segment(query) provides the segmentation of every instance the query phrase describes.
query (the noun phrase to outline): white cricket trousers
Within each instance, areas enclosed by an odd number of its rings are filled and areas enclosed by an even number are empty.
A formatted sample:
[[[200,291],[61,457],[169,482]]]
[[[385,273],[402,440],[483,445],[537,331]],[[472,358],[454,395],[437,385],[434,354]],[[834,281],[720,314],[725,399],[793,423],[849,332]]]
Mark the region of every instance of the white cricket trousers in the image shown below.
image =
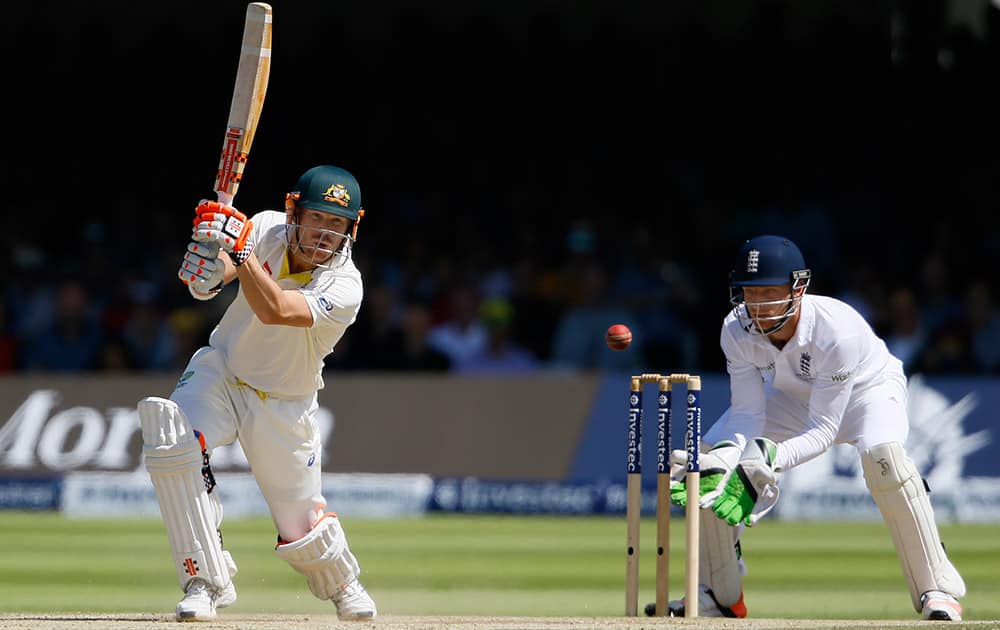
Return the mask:
[[[323,514],[326,502],[322,495],[321,478],[322,445],[316,415],[318,406],[316,394],[301,400],[283,400],[274,398],[243,383],[227,369],[219,350],[204,346],[192,356],[170,399],[177,403],[194,429],[203,435],[208,452],[217,447],[239,441],[280,536],[284,541],[294,541],[306,535]]]

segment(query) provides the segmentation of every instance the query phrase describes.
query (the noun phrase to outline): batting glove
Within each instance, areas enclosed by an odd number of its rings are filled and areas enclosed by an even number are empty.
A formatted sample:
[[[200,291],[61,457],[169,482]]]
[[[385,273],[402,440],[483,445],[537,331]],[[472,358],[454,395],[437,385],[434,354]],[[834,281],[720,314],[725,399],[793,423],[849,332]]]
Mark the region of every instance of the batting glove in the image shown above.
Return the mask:
[[[254,249],[254,243],[251,237],[253,225],[246,215],[232,207],[215,202],[203,200],[196,209],[196,216],[193,222],[193,240],[204,243],[216,243],[224,250],[231,255],[234,265],[238,267],[244,263]]]
[[[224,280],[224,264],[218,259],[219,245],[213,242],[207,243],[200,243],[196,241],[190,241],[178,272],[178,276],[182,283],[188,286],[189,290],[194,297],[201,300],[207,300],[212,298],[221,291]]]

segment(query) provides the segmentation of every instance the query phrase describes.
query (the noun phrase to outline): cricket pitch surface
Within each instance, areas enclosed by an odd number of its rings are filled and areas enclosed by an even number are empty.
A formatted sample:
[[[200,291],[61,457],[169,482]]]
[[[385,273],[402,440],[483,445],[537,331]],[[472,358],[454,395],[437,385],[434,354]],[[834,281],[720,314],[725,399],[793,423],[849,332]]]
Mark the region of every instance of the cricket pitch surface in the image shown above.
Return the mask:
[[[738,630],[823,630],[900,628],[1000,628],[1000,620],[986,621],[968,621],[944,624],[919,620],[855,620],[753,619],[613,617],[505,617],[479,616],[380,616],[373,620],[362,622],[342,622],[334,615],[221,615],[212,622],[184,623],[175,622],[172,615],[156,614],[88,614],[84,613],[38,614],[1,613],[0,630],[82,630],[86,629],[135,630],[182,628],[193,630],[313,630],[324,628],[352,628],[358,630],[577,630],[635,630],[657,628],[676,628]]]

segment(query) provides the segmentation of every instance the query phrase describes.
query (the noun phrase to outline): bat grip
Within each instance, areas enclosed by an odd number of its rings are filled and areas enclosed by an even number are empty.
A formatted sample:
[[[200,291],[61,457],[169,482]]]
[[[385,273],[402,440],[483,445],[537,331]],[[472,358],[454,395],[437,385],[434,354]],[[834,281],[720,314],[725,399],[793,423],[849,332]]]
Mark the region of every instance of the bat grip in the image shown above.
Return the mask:
[[[227,192],[221,191],[216,191],[217,197],[218,202],[223,205],[232,207],[232,203],[234,199],[234,195]]]

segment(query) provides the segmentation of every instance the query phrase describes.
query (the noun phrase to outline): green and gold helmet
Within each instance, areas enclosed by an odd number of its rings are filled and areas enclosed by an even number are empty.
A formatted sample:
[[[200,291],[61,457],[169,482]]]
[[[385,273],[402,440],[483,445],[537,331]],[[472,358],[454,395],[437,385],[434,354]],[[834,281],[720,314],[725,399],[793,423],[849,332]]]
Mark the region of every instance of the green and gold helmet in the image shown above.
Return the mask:
[[[287,194],[288,200],[300,207],[334,214],[345,217],[356,223],[363,214],[360,187],[354,176],[342,168],[330,165],[321,165],[309,169],[301,175],[292,191]]]
[[[338,267],[350,258],[360,221],[364,214],[361,204],[361,196],[359,184],[353,175],[342,168],[330,165],[321,165],[309,169],[300,176],[293,190],[287,193],[285,204],[288,215],[285,231],[290,253],[314,266],[325,267]],[[302,216],[299,210],[313,210],[346,218],[351,222],[345,234],[318,227],[301,225]]]

